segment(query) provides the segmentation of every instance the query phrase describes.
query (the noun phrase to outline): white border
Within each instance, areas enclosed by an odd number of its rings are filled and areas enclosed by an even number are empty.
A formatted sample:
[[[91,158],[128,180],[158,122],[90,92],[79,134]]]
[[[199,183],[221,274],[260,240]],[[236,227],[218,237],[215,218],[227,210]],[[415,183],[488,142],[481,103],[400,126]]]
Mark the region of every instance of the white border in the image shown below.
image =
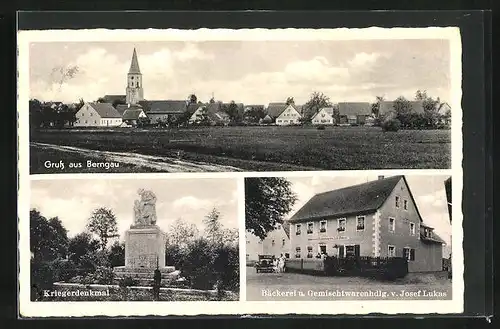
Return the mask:
[[[364,314],[374,313],[395,314],[411,312],[415,314],[428,314],[459,313],[463,311],[463,241],[461,204],[462,200],[462,172],[461,49],[460,31],[457,27],[399,28],[388,29],[372,27],[363,29],[250,29],[232,30],[226,29],[172,30],[107,30],[103,29],[87,30],[68,30],[22,31],[18,33],[18,135],[19,179],[18,194],[19,232],[19,304],[20,314],[25,317],[72,316],[117,316],[235,314]],[[105,179],[138,178],[137,174],[113,174],[109,175],[87,174],[29,175],[29,120],[27,108],[29,97],[29,43],[36,42],[160,41],[271,40],[364,40],[368,39],[450,39],[451,65],[451,95],[450,105],[454,112],[452,118],[452,170],[376,170],[379,175],[449,175],[453,177],[452,192],[453,208],[452,212],[453,220],[452,232],[453,300],[389,301],[353,301],[249,302],[168,302],[168,306],[161,302],[30,302],[30,276],[28,263],[30,259],[29,236],[30,180],[107,178]],[[269,173],[252,173],[142,174],[140,178],[201,178],[234,177],[239,179],[240,203],[243,199],[242,181],[244,176],[269,177]],[[271,174],[292,177],[317,175],[322,176],[330,175],[359,176],[365,170],[334,172],[279,172]],[[246,247],[244,227],[240,227],[241,296],[245,297],[245,251]],[[240,217],[245,214],[240,205]],[[245,220],[239,217],[240,223]]]

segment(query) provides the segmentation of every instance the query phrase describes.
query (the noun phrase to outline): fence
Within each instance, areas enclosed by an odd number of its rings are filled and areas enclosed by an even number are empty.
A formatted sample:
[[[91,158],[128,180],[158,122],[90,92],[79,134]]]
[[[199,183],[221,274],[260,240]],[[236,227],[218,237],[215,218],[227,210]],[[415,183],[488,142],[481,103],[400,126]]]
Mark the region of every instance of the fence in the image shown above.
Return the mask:
[[[408,264],[406,259],[402,257],[351,257],[341,258],[328,256],[325,260],[317,259],[287,259],[286,264],[287,271],[292,272],[297,272],[336,276],[336,275],[357,276],[364,276],[383,279],[394,279],[404,277],[408,272]]]

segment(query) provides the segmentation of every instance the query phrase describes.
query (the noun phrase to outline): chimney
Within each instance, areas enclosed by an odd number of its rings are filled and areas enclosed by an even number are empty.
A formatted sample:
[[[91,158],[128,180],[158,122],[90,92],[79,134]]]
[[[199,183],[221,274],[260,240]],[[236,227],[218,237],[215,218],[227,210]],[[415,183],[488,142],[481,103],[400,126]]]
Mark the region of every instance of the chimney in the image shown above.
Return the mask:
[[[378,178],[378,180],[380,180],[384,179],[384,176],[383,175],[379,175]]]

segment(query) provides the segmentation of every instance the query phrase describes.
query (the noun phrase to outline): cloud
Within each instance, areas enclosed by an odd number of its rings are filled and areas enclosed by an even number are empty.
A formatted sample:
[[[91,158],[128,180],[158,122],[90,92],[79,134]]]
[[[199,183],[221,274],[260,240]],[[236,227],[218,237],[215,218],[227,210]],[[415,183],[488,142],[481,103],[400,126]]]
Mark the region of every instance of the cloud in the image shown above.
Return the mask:
[[[352,59],[348,61],[349,66],[353,68],[365,68],[371,66],[376,63],[379,58],[383,56],[382,54],[378,53],[370,53],[360,52],[362,53],[357,53]]]
[[[182,62],[194,60],[212,60],[215,56],[212,54],[201,51],[196,44],[190,43],[185,45],[183,49],[179,51],[174,53],[174,57],[178,60]]]
[[[174,208],[178,209],[182,208],[183,209],[187,208],[192,209],[206,209],[214,204],[213,203],[213,202],[209,200],[200,199],[193,196],[185,196],[176,200],[172,203]]]

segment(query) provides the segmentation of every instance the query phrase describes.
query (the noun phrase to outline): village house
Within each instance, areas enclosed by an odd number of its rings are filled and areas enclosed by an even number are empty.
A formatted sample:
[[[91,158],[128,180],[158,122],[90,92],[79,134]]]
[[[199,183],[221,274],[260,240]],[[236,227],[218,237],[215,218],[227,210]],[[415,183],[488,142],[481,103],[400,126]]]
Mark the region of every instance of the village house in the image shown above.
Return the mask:
[[[397,176],[386,178],[382,176],[377,180],[315,195],[300,209],[292,217],[289,221],[292,226],[290,236],[292,258],[313,258],[319,253],[340,257],[357,257],[361,256],[378,257],[405,257],[408,261],[408,272],[433,272],[442,270],[443,245],[444,241],[434,232],[432,228],[424,223],[405,177]]]
[[[107,103],[85,103],[81,108],[75,115],[76,121],[74,124],[75,127],[88,127],[92,126],[99,127],[114,127],[122,125],[122,116],[111,104]]]
[[[338,102],[339,112],[339,125],[368,125],[373,124],[373,117],[371,108],[371,104],[368,102]]]
[[[393,101],[384,101],[380,102],[379,112],[379,116],[383,116],[394,115],[395,113],[394,104],[396,103]],[[423,114],[425,111],[424,112],[423,102],[421,101],[409,101],[410,107],[412,108],[409,110],[413,113]]]
[[[127,109],[123,112],[122,116],[122,120],[125,124],[133,126],[137,126],[140,120],[143,119],[147,119],[148,117],[142,108],[134,107],[130,106],[132,107]]]
[[[332,125],[336,123],[336,119],[334,117],[334,108],[332,107],[322,107],[311,119],[312,124]]]
[[[195,124],[206,123],[210,125],[228,125],[230,122],[230,118],[228,114],[222,110],[223,104],[218,102],[212,103],[199,105],[192,115],[190,116],[189,121],[190,124]]]
[[[301,108],[295,104],[277,103],[270,103],[267,109],[267,113],[272,120],[278,125],[288,125],[299,124],[302,117],[301,113]]]
[[[171,121],[175,118],[185,114],[188,110],[188,100],[144,100],[139,102],[139,104],[144,110],[149,119],[152,124],[159,123],[166,123]]]
[[[268,232],[266,238],[262,240],[250,232],[246,231],[246,257],[247,263],[249,263],[257,261],[259,255],[271,255],[277,258],[283,254],[286,258],[290,258],[290,225],[287,221],[282,224],[278,224],[274,230]]]

